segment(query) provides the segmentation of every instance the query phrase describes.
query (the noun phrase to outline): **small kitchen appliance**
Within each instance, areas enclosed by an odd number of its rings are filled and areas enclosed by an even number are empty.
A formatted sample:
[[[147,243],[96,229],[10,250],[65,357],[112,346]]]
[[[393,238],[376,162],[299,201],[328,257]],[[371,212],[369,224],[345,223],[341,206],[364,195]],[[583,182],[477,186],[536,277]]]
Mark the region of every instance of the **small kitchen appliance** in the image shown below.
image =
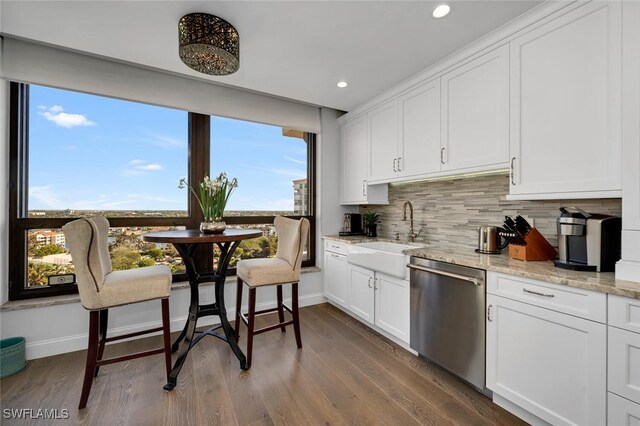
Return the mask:
[[[560,216],[557,220],[558,248],[559,253],[558,260],[554,261],[555,266],[560,268],[585,271],[610,272],[615,271],[615,263],[620,259],[621,249],[621,228],[622,222],[620,217],[601,214],[591,214],[576,207],[562,207]]]
[[[361,214],[357,213],[345,213],[343,221],[343,230],[339,232],[339,236],[359,235],[363,235],[362,218]]]
[[[509,243],[505,240],[500,244],[500,237],[499,232],[504,230],[498,227],[485,225],[478,227],[478,247],[475,252],[486,254],[500,254],[502,249],[504,249]]]

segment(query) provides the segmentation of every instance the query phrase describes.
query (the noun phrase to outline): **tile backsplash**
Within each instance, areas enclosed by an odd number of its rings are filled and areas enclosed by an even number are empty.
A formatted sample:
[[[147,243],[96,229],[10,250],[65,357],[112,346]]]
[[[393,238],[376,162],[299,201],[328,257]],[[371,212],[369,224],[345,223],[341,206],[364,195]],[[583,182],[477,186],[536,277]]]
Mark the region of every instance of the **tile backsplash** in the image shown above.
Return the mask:
[[[621,215],[621,199],[590,199],[519,201],[507,201],[506,196],[509,190],[508,176],[496,175],[430,182],[416,182],[389,186],[389,205],[360,206],[360,213],[372,210],[380,214],[380,223],[378,227],[378,237],[393,238],[395,232],[400,232],[400,239],[406,240],[410,222],[402,222],[402,210],[404,202],[408,200],[414,205],[414,231],[422,230],[416,241],[430,243],[445,242],[449,245],[471,248],[477,247],[477,227],[483,225],[492,225],[501,226],[505,215],[514,217],[519,214],[535,221],[534,225],[552,245],[557,246],[556,223],[560,207],[573,206],[581,208],[588,212],[616,215]]]

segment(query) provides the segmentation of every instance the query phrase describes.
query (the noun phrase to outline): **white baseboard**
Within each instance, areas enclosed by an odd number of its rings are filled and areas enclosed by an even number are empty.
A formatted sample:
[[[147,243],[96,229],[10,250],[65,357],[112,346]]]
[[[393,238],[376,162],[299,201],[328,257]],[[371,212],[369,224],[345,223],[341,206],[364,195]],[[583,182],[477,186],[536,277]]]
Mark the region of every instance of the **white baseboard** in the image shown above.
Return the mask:
[[[493,396],[493,402],[497,405],[501,407],[523,420],[532,425],[537,426],[551,426],[551,424],[543,420],[526,410],[522,408],[508,400],[494,393]]]
[[[87,343],[88,333],[79,334],[31,342],[27,341],[25,348],[25,355],[27,360],[35,359],[87,349]],[[108,336],[117,336],[136,332],[161,326],[161,320],[150,322],[109,329]],[[322,293],[300,296],[299,301],[299,307],[309,306],[327,302]],[[181,331],[185,324],[187,317],[185,314],[177,317],[172,317],[170,321],[171,325],[171,331],[176,332]],[[218,318],[215,316],[204,317],[199,319],[198,326],[209,326],[219,324]],[[257,304],[256,309],[259,310],[275,307],[275,301],[269,301]],[[227,309],[227,316],[232,322],[235,317],[235,306],[231,309]],[[159,335],[161,332],[136,337],[128,340],[148,337],[154,335]],[[247,310],[247,306],[243,306],[243,312]],[[286,302],[290,302],[290,299],[285,299]]]

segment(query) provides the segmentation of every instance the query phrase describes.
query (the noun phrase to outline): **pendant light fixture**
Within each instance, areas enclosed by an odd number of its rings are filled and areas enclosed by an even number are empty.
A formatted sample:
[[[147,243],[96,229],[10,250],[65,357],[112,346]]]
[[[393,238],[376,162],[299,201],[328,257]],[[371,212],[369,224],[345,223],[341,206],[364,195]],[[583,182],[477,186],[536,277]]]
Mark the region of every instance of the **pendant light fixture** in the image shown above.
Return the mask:
[[[189,67],[204,74],[221,76],[231,74],[239,70],[239,35],[236,29],[229,23],[223,19],[213,15],[202,13],[191,13],[182,17],[179,22],[179,57]]]

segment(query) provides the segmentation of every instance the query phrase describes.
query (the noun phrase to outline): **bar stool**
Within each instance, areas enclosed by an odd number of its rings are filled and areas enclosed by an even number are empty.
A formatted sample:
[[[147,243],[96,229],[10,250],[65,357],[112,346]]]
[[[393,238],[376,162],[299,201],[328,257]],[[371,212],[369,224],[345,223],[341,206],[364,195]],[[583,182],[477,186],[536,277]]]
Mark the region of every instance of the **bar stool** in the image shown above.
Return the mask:
[[[108,240],[109,222],[103,216],[72,221],[62,227],[72,258],[77,278],[77,284],[82,306],[89,311],[88,348],[83,386],[78,409],[85,409],[94,377],[98,375],[100,366],[147,356],[164,353],[167,377],[171,368],[171,353],[169,307],[168,301],[172,277],[170,269],[165,265],[152,266],[120,271],[112,271]],[[162,327],[145,330],[115,337],[107,338],[108,310],[111,308],[160,298],[162,309]],[[150,333],[163,331],[163,348],[155,349],[121,356],[113,358],[103,359],[105,343]]]
[[[239,339],[240,320],[247,326],[247,368],[251,366],[253,343],[253,339],[255,335],[280,328],[282,332],[286,332],[286,326],[293,324],[297,347],[302,349],[298,308],[298,285],[304,248],[306,243],[310,222],[306,219],[296,220],[277,216],[274,221],[278,238],[278,246],[275,258],[262,258],[241,260],[237,264],[237,291],[235,327],[236,339]],[[277,307],[255,312],[257,287],[263,287],[277,285]],[[255,330],[255,317],[259,315],[278,311],[279,323]],[[283,303],[282,285],[292,284],[292,306],[290,307]],[[241,311],[242,295],[244,283],[249,287],[248,315],[244,315]],[[285,321],[284,310],[288,311],[292,316],[292,320]]]

